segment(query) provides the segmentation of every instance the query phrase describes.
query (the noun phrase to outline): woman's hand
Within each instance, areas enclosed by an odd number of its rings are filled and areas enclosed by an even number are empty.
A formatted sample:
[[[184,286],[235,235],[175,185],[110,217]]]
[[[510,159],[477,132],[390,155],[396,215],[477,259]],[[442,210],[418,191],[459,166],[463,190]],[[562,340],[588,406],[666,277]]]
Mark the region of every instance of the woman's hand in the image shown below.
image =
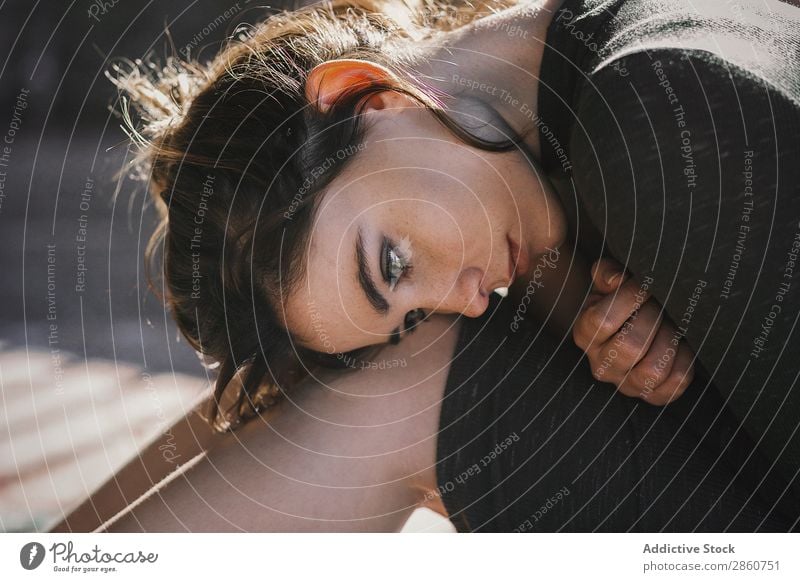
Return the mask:
[[[681,338],[673,324],[661,316],[661,305],[651,298],[646,286],[629,277],[620,264],[604,257],[592,265],[592,292],[586,301],[572,329],[575,343],[587,354],[593,375],[597,380],[615,384],[624,395],[639,397],[652,404],[664,405],[678,398],[694,378],[693,352]]]

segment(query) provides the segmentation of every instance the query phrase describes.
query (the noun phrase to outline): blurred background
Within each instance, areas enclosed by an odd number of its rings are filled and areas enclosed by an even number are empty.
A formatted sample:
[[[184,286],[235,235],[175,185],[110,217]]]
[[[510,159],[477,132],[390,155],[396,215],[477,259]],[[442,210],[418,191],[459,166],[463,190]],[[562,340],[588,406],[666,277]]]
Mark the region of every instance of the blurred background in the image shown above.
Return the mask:
[[[257,4],[249,0],[175,0],[170,2],[106,0],[51,2],[12,0],[0,4],[0,346],[0,531],[46,531],[198,402],[210,384],[193,350],[183,341],[158,301],[147,289],[143,271],[143,252],[156,221],[142,184],[114,177],[132,158],[116,107],[116,90],[103,74],[113,59],[176,54],[211,59],[222,40],[242,24],[255,22],[278,10],[295,8],[312,2],[274,2]],[[451,524],[428,510],[418,510],[404,531],[452,531]]]

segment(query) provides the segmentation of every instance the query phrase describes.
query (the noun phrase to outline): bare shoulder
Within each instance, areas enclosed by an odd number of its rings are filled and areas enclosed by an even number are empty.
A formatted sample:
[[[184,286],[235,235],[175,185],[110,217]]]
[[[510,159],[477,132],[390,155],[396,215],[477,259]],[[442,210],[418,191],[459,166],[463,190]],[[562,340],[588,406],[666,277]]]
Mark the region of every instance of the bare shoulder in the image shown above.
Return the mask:
[[[380,428],[380,439],[385,441],[384,450],[394,449],[396,453],[386,458],[397,478],[405,480],[421,500],[431,500],[430,492],[436,489],[436,449],[442,400],[461,324],[459,317],[434,315],[427,320],[397,345],[386,345],[372,360],[353,363],[355,369],[341,376],[333,372],[315,381],[326,386],[326,413],[344,423],[368,420]],[[444,513],[444,507],[425,505],[440,513]]]
[[[416,507],[424,506],[443,512],[425,501],[425,494],[436,487],[435,466],[440,406],[460,325],[455,317],[433,316],[397,345],[386,345],[374,359],[343,374],[332,371],[306,379],[287,394],[287,398],[262,417],[254,419],[235,432],[218,439],[203,457],[177,476],[171,478],[104,529],[108,531],[398,531]]]
[[[394,473],[396,479],[402,479],[429,508],[443,514],[445,509],[430,499],[439,497],[427,494],[436,489],[436,448],[442,401],[461,323],[458,317],[436,315],[427,320],[397,345],[386,345],[370,360],[352,363],[353,369],[344,374],[331,371],[312,381],[324,390],[326,396],[318,401],[328,417],[348,427],[369,421],[375,428],[375,443],[385,451],[395,451],[385,457],[389,471]]]

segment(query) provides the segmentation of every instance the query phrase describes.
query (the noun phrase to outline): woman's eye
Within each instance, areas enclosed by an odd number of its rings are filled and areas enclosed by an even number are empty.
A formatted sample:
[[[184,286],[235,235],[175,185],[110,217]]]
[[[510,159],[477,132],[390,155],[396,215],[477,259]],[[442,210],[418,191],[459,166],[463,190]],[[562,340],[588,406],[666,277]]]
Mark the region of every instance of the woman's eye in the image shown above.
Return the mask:
[[[393,291],[402,276],[405,269],[405,264],[402,259],[393,248],[388,248],[387,264],[388,282],[390,291]]]
[[[416,326],[425,319],[426,313],[420,308],[416,309],[408,312],[404,319],[404,331],[410,333],[416,330]]]
[[[389,239],[384,238],[382,249],[382,258],[381,265],[384,279],[389,287],[390,291],[394,291],[396,286],[403,276],[411,269],[409,244],[405,238],[402,245],[394,245]]]

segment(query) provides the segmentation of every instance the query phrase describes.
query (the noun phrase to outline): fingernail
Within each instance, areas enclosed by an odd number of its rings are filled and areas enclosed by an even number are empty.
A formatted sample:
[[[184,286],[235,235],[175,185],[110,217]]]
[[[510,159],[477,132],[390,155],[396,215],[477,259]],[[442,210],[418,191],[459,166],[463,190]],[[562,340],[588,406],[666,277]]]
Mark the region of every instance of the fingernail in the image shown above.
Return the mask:
[[[606,285],[612,285],[616,284],[623,273],[622,271],[615,271],[617,272],[612,271],[612,272],[607,274],[605,278]]]

